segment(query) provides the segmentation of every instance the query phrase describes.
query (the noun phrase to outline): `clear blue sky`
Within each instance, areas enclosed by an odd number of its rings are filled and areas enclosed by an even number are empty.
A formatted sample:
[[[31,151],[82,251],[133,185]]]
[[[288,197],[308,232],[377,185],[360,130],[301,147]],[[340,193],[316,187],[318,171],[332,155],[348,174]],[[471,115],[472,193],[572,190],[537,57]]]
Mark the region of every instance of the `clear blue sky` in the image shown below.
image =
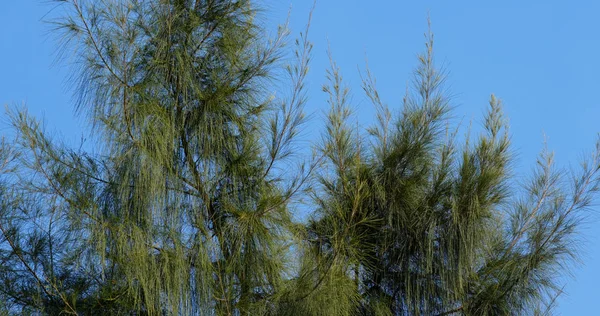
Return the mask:
[[[436,57],[450,72],[449,83],[454,94],[455,118],[479,126],[491,92],[504,100],[506,113],[510,119],[514,150],[517,154],[514,169],[518,179],[528,174],[542,145],[545,133],[550,149],[555,150],[558,163],[563,166],[575,165],[584,152],[590,152],[599,131],[600,101],[596,94],[600,87],[600,22],[596,15],[600,12],[600,1],[397,1],[319,0],[311,29],[311,38],[315,44],[310,85],[309,111],[314,112],[316,122],[325,106],[325,95],[320,91],[327,65],[326,46],[329,38],[334,56],[353,90],[353,101],[361,123],[368,124],[373,112],[360,90],[357,67],[364,67],[365,55],[377,79],[382,96],[392,108],[398,109],[412,68],[416,65],[415,55],[423,50],[427,13],[430,13],[436,40]],[[75,145],[81,137],[84,124],[74,115],[70,90],[66,81],[69,70],[65,63],[53,64],[56,43],[48,36],[49,26],[40,21],[50,8],[44,0],[5,0],[0,2],[0,104],[26,103],[32,114],[45,119],[47,127]],[[597,206],[593,220],[584,231],[583,264],[575,268],[573,279],[565,279],[567,295],[560,297],[558,313],[565,315],[589,315],[597,313],[596,305],[600,296],[597,286],[600,280],[600,250],[600,218]],[[269,25],[284,21],[291,5],[291,26],[295,34],[303,29],[312,2],[308,0],[264,0]],[[0,133],[7,134],[4,113],[0,111]]]

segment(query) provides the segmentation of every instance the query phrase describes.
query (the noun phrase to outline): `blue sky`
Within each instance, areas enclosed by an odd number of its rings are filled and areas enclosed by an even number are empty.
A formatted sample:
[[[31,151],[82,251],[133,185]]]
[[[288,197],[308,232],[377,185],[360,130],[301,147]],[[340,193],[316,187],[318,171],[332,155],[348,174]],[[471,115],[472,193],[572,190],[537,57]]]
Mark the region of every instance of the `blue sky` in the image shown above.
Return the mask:
[[[596,136],[599,131],[600,101],[596,94],[600,87],[600,39],[597,33],[600,28],[600,1],[395,1],[319,0],[315,11],[310,36],[315,45],[312,71],[309,77],[309,96],[308,111],[314,113],[314,131],[322,112],[326,107],[325,96],[320,90],[328,63],[326,52],[328,40],[333,54],[353,92],[353,101],[359,121],[367,126],[374,112],[361,92],[357,67],[363,68],[367,57],[371,70],[376,75],[381,94],[392,109],[398,109],[412,70],[416,63],[416,54],[422,51],[428,11],[434,32],[437,59],[449,72],[449,87],[454,96],[455,122],[472,122],[475,127],[479,126],[491,92],[505,101],[505,112],[510,119],[513,149],[516,154],[514,169],[517,180],[529,174],[546,135],[550,149],[555,150],[558,163],[564,167],[575,166],[584,153],[592,150]],[[0,104],[26,104],[32,114],[44,119],[49,130],[61,135],[68,142],[77,144],[85,130],[83,121],[74,115],[71,93],[67,80],[69,69],[66,63],[54,63],[56,42],[48,34],[50,26],[41,21],[50,8],[45,0],[5,0],[0,3]],[[600,219],[598,206],[583,235],[583,264],[575,267],[572,279],[565,279],[567,294],[560,298],[557,313],[565,315],[593,314],[600,295],[596,288],[600,281],[600,257]],[[291,28],[295,34],[303,29],[312,0],[263,0],[268,26],[284,21],[291,6]],[[7,134],[5,114],[0,111],[0,133]]]

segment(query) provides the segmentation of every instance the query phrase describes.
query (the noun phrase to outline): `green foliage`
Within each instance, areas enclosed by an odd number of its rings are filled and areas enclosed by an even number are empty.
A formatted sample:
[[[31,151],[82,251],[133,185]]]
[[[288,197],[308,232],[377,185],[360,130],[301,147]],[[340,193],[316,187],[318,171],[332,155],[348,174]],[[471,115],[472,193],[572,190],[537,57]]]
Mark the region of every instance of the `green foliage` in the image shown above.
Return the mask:
[[[64,33],[65,52],[73,52],[81,69],[76,78],[80,110],[88,115],[102,141],[100,155],[71,150],[47,138],[39,124],[19,110],[9,114],[18,133],[15,150],[22,158],[15,163],[16,189],[26,201],[10,197],[14,205],[6,205],[6,238],[12,249],[7,255],[29,271],[8,271],[6,280],[14,280],[6,289],[30,288],[36,295],[7,296],[15,305],[49,313],[60,310],[72,314],[85,310],[87,304],[110,313],[111,305],[117,313],[172,314],[261,314],[273,308],[288,265],[289,240],[296,229],[288,205],[304,188],[311,165],[300,165],[292,177],[282,177],[280,167],[295,169],[289,157],[303,119],[304,87],[311,47],[305,36],[297,45],[295,66],[289,66],[290,100],[274,99],[268,87],[281,63],[288,30],[283,26],[272,40],[263,40],[265,31],[254,22],[257,12],[249,1],[86,1],[73,1],[62,3],[69,16],[56,21],[57,29]],[[21,258],[19,241],[31,240],[26,258]],[[20,212],[32,213],[34,208],[38,211],[20,225]],[[31,298],[30,302],[19,302],[22,296]],[[15,235],[30,230],[32,235]],[[38,220],[41,227],[29,227]],[[37,255],[38,251],[51,256]]]
[[[298,136],[304,122],[305,84],[312,50],[307,27],[295,44],[292,57],[285,54],[288,32],[284,25],[270,41],[257,20],[259,9],[249,0],[77,1],[59,1],[67,14],[55,22],[65,54],[75,56],[78,108],[93,125],[98,141],[93,151],[75,150],[51,138],[22,108],[7,110],[16,134],[14,141],[1,141],[0,155],[0,314],[232,315],[493,315],[539,313],[552,307],[560,290],[555,279],[576,256],[576,230],[599,187],[600,148],[568,179],[553,167],[552,153],[542,153],[529,184],[517,188],[512,177],[510,141],[500,101],[492,95],[481,135],[463,142],[448,119],[451,109],[443,72],[435,67],[431,32],[398,116],[381,101],[372,72],[364,72],[362,88],[376,109],[376,125],[363,131],[353,122],[350,93],[333,58],[324,89],[330,109],[323,137],[314,156],[304,159],[296,154]],[[306,222],[294,222],[294,203],[310,195],[314,211]],[[284,87],[283,98],[274,98],[276,87]]]
[[[315,253],[312,264],[322,268],[315,269],[324,281],[333,276],[332,271],[342,271],[337,282],[343,283],[347,277],[354,281],[353,291],[334,292],[333,288],[323,294],[332,298],[343,293],[346,304],[353,304],[355,309],[350,312],[340,309],[330,314],[409,315],[496,315],[534,313],[551,308],[560,289],[555,282],[557,276],[576,255],[573,243],[577,226],[598,188],[598,149],[582,166],[581,174],[573,173],[571,186],[564,185],[563,173],[554,172],[552,155],[544,151],[528,186],[520,188],[511,183],[511,156],[508,128],[501,112],[501,102],[492,95],[482,134],[472,143],[468,134],[464,146],[459,146],[456,134],[449,126],[450,101],[444,88],[444,74],[434,66],[433,35],[428,33],[425,54],[420,55],[412,86],[405,96],[403,112],[395,119],[380,98],[369,70],[363,78],[363,90],[376,108],[377,123],[364,135],[350,123],[349,93],[334,62],[328,78],[330,83],[323,90],[329,94],[331,107],[322,149],[327,158],[327,166],[321,174],[321,189],[316,196],[317,210],[308,225],[307,243],[311,245],[310,253]],[[304,304],[317,307],[321,303],[307,299]],[[333,285],[316,282],[316,290]]]

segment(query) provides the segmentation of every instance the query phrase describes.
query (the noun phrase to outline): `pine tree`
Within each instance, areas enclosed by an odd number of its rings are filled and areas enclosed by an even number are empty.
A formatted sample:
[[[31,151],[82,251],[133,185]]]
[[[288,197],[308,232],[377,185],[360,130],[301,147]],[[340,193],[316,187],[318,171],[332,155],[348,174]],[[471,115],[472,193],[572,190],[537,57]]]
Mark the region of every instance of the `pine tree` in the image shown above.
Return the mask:
[[[245,0],[101,1],[72,0],[61,3],[67,15],[56,21],[57,32],[62,32],[63,54],[76,57],[78,109],[88,117],[99,140],[98,154],[71,149],[50,138],[40,124],[19,109],[9,113],[18,135],[9,155],[19,156],[7,163],[4,178],[2,216],[3,297],[10,310],[48,313],[165,314],[201,315],[264,314],[273,309],[290,268],[288,260],[292,237],[297,231],[289,205],[303,189],[314,163],[305,164],[292,155],[300,125],[304,122],[304,84],[312,47],[304,34],[296,44],[295,61],[284,74],[289,80],[283,99],[274,98],[274,88],[287,59],[284,48],[289,33],[284,25],[271,41],[256,21],[259,12],[253,3]]]
[[[402,111],[396,118],[380,98],[374,78],[368,69],[363,77],[362,88],[377,110],[376,124],[363,133],[351,121],[350,89],[344,84],[338,66],[332,61],[325,92],[329,95],[330,110],[322,150],[326,154],[328,167],[321,169],[321,189],[315,198],[317,208],[307,227],[306,243],[310,244],[305,269],[305,299],[300,303],[306,314],[321,315],[323,301],[344,302],[340,305],[330,305],[329,315],[489,315],[544,314],[550,312],[561,289],[557,280],[577,254],[575,244],[577,227],[585,217],[599,188],[600,147],[571,174],[555,168],[552,153],[547,150],[542,151],[529,182],[519,186],[511,171],[512,155],[507,123],[501,112],[502,102],[492,95],[484,122],[484,131],[474,142],[468,134],[462,146],[456,129],[450,125],[451,102],[444,85],[445,73],[434,65],[433,36],[430,31],[426,36],[426,51],[418,57],[419,64],[414,73],[413,85],[404,98]]]
[[[66,15],[55,21],[64,55],[75,59],[74,80],[78,112],[89,120],[96,137],[94,144],[75,149],[50,136],[42,124],[20,107],[7,111],[17,137],[0,142],[0,314],[151,315],[473,315],[540,314],[550,311],[560,290],[555,279],[577,255],[573,240],[599,186],[600,146],[570,177],[555,168],[552,153],[542,152],[529,182],[519,187],[511,170],[513,152],[501,101],[492,95],[481,136],[461,138],[450,120],[451,102],[446,89],[444,71],[435,67],[432,32],[426,33],[426,46],[398,115],[386,106],[367,67],[361,88],[377,110],[376,124],[363,132],[353,121],[350,91],[332,57],[324,89],[330,109],[317,153],[307,159],[295,154],[304,118],[305,84],[312,47],[305,29],[288,57],[286,46],[289,31],[283,25],[271,40],[261,24],[259,8],[250,0],[206,0],[106,1],[58,0]],[[307,222],[294,221],[294,202],[311,195],[314,209]]]

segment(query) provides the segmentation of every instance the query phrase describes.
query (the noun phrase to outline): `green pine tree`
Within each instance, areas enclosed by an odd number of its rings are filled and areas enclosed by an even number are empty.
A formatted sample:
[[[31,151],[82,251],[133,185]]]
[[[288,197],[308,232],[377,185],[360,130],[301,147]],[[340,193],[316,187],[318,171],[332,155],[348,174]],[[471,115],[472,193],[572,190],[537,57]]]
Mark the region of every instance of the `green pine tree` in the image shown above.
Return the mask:
[[[599,186],[600,146],[571,176],[553,166],[552,153],[542,152],[529,183],[519,187],[511,170],[512,155],[507,123],[501,112],[501,102],[492,95],[482,134],[464,141],[450,123],[451,103],[444,85],[444,73],[434,65],[433,36],[430,32],[402,110],[396,114],[380,98],[373,75],[367,69],[361,86],[377,111],[376,124],[363,132],[353,121],[350,93],[332,57],[325,87],[330,108],[323,137],[313,158],[296,155],[304,117],[305,86],[312,46],[305,30],[287,55],[288,30],[283,25],[270,40],[260,21],[260,8],[251,0],[198,0],[112,1],[56,0],[67,14],[55,21],[65,56],[74,56],[77,110],[89,120],[96,137],[95,144],[75,150],[47,134],[43,125],[20,108],[7,111],[17,136],[0,144],[0,314],[62,315],[481,315],[542,314],[550,311],[560,290],[556,279],[577,254],[573,240]],[[294,202],[310,195],[313,199],[311,217],[305,222],[294,221]]]
[[[50,138],[40,125],[23,111],[11,110],[10,117],[18,135],[9,153],[19,156],[2,173],[7,182],[3,188],[2,227],[3,295],[10,309],[52,314],[65,313],[147,314],[256,315],[273,310],[290,269],[289,253],[298,225],[292,221],[291,204],[303,190],[314,163],[305,164],[292,156],[300,126],[304,121],[304,83],[312,48],[304,33],[296,44],[295,59],[282,76],[288,32],[284,25],[270,41],[256,20],[259,12],[254,4],[246,0],[150,1],[70,1],[60,4],[68,15],[55,22],[64,44],[63,53],[75,57],[79,71],[75,74],[80,112],[87,115],[99,140],[95,153],[71,149]],[[275,80],[287,75],[283,99],[273,98]]]
[[[303,314],[322,315],[487,315],[543,314],[550,312],[561,289],[557,280],[578,253],[574,244],[578,227],[599,188],[600,147],[572,173],[556,170],[552,154],[544,149],[528,183],[520,187],[511,171],[512,155],[507,123],[502,114],[500,101],[492,95],[484,122],[484,132],[473,141],[468,134],[460,146],[456,128],[449,125],[450,101],[444,86],[444,72],[434,66],[433,34],[426,34],[426,51],[418,57],[419,64],[414,73],[413,84],[403,99],[404,107],[396,117],[379,97],[375,80],[368,69],[363,77],[362,88],[377,110],[376,124],[363,133],[352,121],[348,87],[344,84],[339,69],[333,61],[324,90],[329,96],[330,109],[322,149],[327,158],[327,167],[320,170],[321,188],[315,198],[317,207],[307,227],[306,242],[309,246],[300,281],[304,290],[294,308],[303,308]],[[328,302],[327,312],[323,312],[323,302]]]

